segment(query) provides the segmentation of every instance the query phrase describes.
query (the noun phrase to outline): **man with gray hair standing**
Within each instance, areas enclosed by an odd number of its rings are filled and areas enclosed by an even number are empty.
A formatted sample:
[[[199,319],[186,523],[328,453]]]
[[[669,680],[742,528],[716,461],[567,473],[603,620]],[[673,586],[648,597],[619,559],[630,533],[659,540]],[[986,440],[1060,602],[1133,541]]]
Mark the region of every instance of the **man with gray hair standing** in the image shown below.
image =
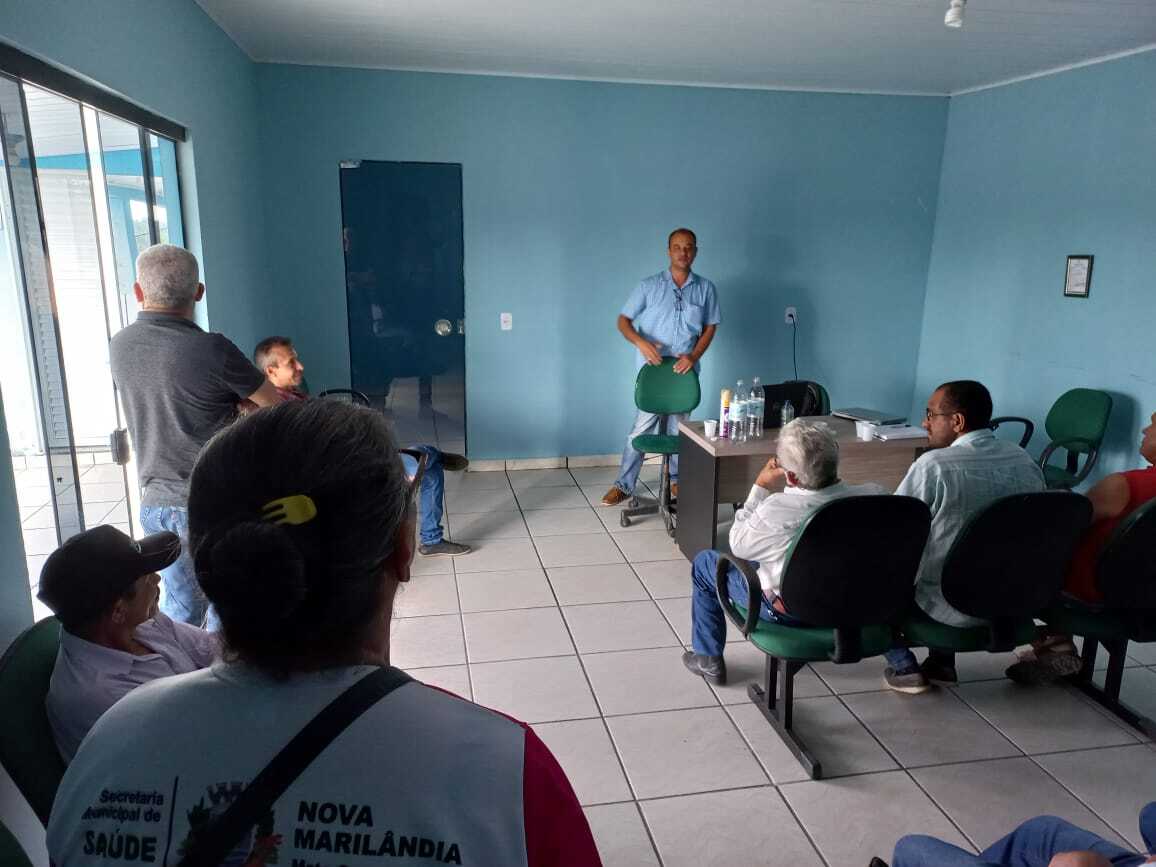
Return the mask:
[[[112,375],[122,401],[137,458],[139,483],[142,491],[141,523],[145,533],[172,532],[180,536],[182,553],[174,564],[161,571],[163,591],[159,608],[172,619],[202,626],[208,604],[197,583],[187,545],[187,501],[189,476],[200,449],[209,438],[236,418],[238,401],[247,399],[261,407],[281,402],[276,390],[233,343],[220,334],[204,332],[194,321],[195,304],[205,295],[196,258],[182,247],[159,243],[143,251],[137,258],[134,294],[141,307],[137,319],[113,337],[110,346]]]
[[[887,493],[881,486],[873,484],[850,485],[838,480],[839,445],[831,428],[821,421],[799,417],[782,428],[777,441],[777,455],[771,458],[760,472],[743,507],[736,512],[729,539],[732,554],[755,564],[764,596],[759,618],[782,623],[796,623],[778,597],[783,567],[792,540],[809,517],[823,504],[842,497]],[[726,637],[726,617],[716,595],[715,576],[720,554],[714,550],[701,551],[692,563],[692,650],[683,654],[684,665],[693,673],[721,686],[727,682],[723,653]],[[729,589],[732,599],[746,600],[748,587],[738,568],[730,566]]]

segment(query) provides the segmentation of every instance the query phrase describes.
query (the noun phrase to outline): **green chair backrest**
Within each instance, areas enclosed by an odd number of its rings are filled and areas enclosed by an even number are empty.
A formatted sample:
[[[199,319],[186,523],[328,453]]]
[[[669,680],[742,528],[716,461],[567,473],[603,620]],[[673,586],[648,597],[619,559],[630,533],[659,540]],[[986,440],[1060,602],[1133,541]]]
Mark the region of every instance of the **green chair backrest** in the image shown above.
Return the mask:
[[[1057,399],[1046,417],[1045,428],[1051,441],[1060,441],[1076,438],[1090,441],[1093,447],[1098,447],[1105,435],[1112,406],[1112,397],[1103,391],[1076,387],[1066,392]],[[1074,444],[1068,451],[1083,453],[1089,450]]]
[[[660,365],[644,365],[638,372],[635,389],[635,401],[637,408],[643,411],[663,415],[689,413],[698,407],[701,397],[700,385],[697,372],[693,369],[683,374],[674,373],[673,367],[677,359],[665,357]]]
[[[61,625],[55,617],[49,617],[32,626],[15,639],[0,661],[0,762],[41,821],[46,824],[65,766],[55,744],[45,708],[45,701],[60,642]]]
[[[0,821],[0,864],[4,867],[32,867],[31,861],[13,834]]]

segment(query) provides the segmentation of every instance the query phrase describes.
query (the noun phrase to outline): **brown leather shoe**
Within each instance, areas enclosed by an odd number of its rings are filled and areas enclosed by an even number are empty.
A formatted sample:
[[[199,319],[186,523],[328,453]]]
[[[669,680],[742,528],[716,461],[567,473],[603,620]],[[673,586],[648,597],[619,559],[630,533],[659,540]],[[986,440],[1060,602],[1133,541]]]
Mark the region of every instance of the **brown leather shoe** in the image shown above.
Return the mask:
[[[677,500],[678,496],[678,490],[679,486],[678,483],[671,483],[670,488],[670,497],[672,501]]]
[[[606,506],[617,506],[630,499],[630,495],[620,490],[617,486],[612,486],[604,496],[601,501],[601,505]]]

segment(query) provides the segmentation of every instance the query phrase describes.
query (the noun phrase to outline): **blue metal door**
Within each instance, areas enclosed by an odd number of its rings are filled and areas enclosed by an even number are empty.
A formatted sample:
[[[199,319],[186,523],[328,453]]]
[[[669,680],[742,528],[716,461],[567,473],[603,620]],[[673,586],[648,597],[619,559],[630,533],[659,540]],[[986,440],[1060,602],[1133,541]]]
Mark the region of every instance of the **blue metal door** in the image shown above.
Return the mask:
[[[354,160],[343,162],[340,169],[352,388],[363,392],[392,419],[399,438],[406,442],[428,442],[448,451],[465,452],[464,293],[462,217],[462,178],[461,165]]]

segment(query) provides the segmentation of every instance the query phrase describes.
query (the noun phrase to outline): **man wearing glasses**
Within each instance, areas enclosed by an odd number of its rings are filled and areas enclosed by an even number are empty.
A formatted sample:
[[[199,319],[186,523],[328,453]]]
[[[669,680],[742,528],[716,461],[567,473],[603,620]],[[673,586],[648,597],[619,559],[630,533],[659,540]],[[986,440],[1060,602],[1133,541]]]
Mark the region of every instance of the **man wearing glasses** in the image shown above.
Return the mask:
[[[721,319],[716,288],[712,282],[690,270],[697,253],[696,236],[690,229],[678,228],[668,238],[669,268],[642,281],[631,293],[617,319],[617,327],[623,337],[637,348],[637,367],[647,364],[658,365],[664,356],[678,358],[673,370],[681,374],[695,368],[712,341]],[[617,480],[601,501],[603,506],[617,506],[633,495],[644,456],[632,446],[634,437],[648,433],[658,433],[659,416],[639,410],[626,442]],[[677,497],[678,457],[673,455],[670,466],[672,498]],[[684,415],[670,415],[667,433],[674,434]]]
[[[922,611],[936,621],[959,628],[980,625],[984,622],[959,612],[946,601],[941,588],[942,567],[953,541],[971,516],[1000,497],[1045,490],[1043,473],[1028,453],[1017,445],[997,438],[989,427],[993,405],[989,392],[980,382],[966,380],[943,383],[929,398],[922,427],[928,432],[929,449],[912,464],[895,493],[915,497],[927,503],[933,513],[930,532],[916,581],[915,600]],[[957,681],[954,654],[931,651],[921,667],[908,648],[888,650],[884,681],[891,689],[911,695],[927,691],[930,682],[953,686]]]

